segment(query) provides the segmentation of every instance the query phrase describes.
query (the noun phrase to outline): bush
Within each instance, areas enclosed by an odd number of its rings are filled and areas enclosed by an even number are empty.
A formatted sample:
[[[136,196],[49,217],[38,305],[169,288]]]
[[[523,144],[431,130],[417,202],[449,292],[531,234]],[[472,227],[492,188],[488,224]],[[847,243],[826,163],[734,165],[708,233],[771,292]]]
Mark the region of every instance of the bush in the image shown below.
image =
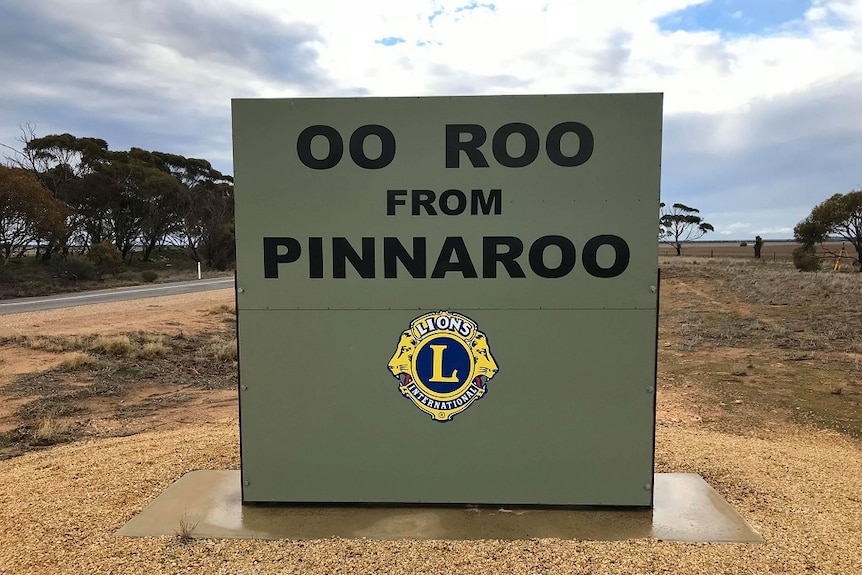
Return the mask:
[[[123,262],[123,258],[119,249],[112,243],[108,241],[103,241],[92,245],[86,257],[92,262],[101,273],[110,273],[117,269]]]
[[[804,245],[794,249],[792,254],[794,266],[800,271],[807,272],[816,272],[821,270],[821,262],[819,257],[817,256],[815,247],[812,245]]]
[[[144,270],[141,274],[143,281],[147,283],[151,283],[155,281],[158,277],[157,271],[149,270]]]
[[[87,281],[97,279],[98,274],[94,263],[87,259],[76,256],[70,256],[60,260],[56,264],[56,269],[59,274],[65,278],[75,281]]]

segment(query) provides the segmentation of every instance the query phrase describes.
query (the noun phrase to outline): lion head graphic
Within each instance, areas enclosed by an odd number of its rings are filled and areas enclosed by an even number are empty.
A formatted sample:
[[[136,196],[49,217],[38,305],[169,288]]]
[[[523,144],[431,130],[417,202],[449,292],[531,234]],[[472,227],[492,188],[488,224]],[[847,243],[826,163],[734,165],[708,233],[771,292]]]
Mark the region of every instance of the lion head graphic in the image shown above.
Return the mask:
[[[404,385],[408,383],[411,378],[410,372],[413,355],[415,350],[416,341],[410,329],[402,332],[396,350],[389,361],[388,367],[391,373]]]

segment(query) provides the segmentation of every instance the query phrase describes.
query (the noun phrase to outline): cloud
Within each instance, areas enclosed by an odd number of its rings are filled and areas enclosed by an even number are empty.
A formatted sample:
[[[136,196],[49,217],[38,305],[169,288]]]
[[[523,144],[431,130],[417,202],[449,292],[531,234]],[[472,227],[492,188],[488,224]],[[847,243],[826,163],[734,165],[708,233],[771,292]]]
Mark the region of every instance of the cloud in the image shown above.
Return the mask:
[[[324,41],[314,24],[300,21],[286,22],[259,11],[242,8],[220,9],[207,3],[182,1],[168,3],[92,1],[71,10],[59,0],[47,0],[36,3],[14,3],[4,9],[4,18],[0,22],[0,72],[5,80],[0,93],[0,105],[5,111],[0,140],[6,143],[18,123],[33,122],[41,134],[67,131],[82,135],[105,137],[113,148],[146,147],[200,156],[206,153],[222,163],[222,169],[230,170],[230,101],[232,97],[287,96],[316,91],[363,92],[339,85],[318,62],[317,47]]]
[[[719,115],[687,114],[667,118],[665,124],[665,141],[672,144],[665,149],[663,165],[663,197],[667,202],[684,193],[704,213],[752,210],[790,213],[793,225],[810,212],[811,207],[834,193],[851,190],[861,179],[855,158],[862,157],[862,140],[859,136],[859,128],[847,119],[862,116],[862,101],[854,96],[862,89],[861,76],[775,101],[755,101],[746,112]]]
[[[724,235],[738,234],[744,230],[750,229],[750,223],[735,222],[730,224],[729,224],[718,227],[716,227],[716,233]]]
[[[765,228],[756,230],[752,233],[759,235],[774,235],[787,236],[792,235],[793,229],[792,227],[770,227]]]

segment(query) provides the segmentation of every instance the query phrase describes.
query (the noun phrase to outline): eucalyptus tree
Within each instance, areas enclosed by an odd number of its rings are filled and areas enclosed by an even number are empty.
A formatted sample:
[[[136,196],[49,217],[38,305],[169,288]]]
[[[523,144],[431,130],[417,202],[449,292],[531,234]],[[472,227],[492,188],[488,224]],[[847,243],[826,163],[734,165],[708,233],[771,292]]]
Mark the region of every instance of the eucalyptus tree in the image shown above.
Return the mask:
[[[65,218],[67,214],[67,207],[55,198],[33,173],[25,169],[0,165],[0,254],[4,268],[10,258],[23,255],[31,244],[44,240],[50,241],[66,233]]]
[[[855,257],[850,256],[853,260],[856,268],[862,272],[862,223],[862,190],[853,190],[845,194],[835,194],[823,202],[815,206],[807,217],[796,225],[794,229],[794,236],[796,240],[803,244],[803,249],[814,251],[814,244],[824,244],[829,240],[836,237],[852,245],[856,253]],[[822,246],[825,252],[836,256],[840,254],[826,245]]]
[[[699,214],[699,210],[680,203],[676,203],[669,207],[663,201],[660,205],[660,215],[659,222],[660,230],[659,237],[675,246],[677,256],[681,255],[682,242],[693,241],[702,237],[707,233],[714,230],[713,226],[705,221]]]

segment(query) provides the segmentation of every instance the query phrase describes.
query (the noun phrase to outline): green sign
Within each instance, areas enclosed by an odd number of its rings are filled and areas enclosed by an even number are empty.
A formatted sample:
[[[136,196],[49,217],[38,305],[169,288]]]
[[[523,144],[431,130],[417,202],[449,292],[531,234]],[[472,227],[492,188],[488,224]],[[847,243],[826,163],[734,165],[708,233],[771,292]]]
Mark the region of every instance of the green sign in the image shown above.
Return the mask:
[[[240,100],[233,101],[243,499],[247,502],[369,502],[651,506],[652,497],[657,281],[657,223],[661,146],[661,94],[400,98]]]

